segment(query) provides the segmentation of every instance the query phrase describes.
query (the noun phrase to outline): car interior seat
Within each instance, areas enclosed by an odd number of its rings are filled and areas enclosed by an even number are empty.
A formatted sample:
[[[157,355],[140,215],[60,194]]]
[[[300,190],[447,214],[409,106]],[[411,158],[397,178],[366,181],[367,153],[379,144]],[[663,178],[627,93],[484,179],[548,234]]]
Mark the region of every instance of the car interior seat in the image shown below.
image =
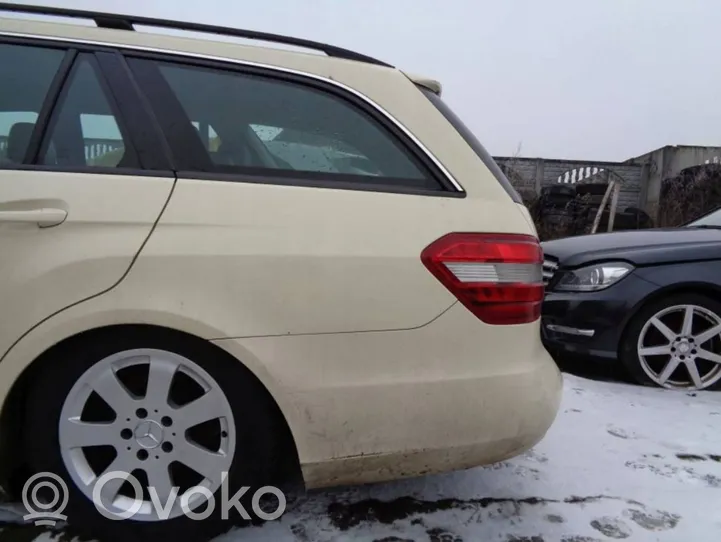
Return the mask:
[[[9,162],[18,164],[23,162],[35,125],[34,123],[26,122],[19,122],[12,125],[9,131],[7,144],[6,157]]]

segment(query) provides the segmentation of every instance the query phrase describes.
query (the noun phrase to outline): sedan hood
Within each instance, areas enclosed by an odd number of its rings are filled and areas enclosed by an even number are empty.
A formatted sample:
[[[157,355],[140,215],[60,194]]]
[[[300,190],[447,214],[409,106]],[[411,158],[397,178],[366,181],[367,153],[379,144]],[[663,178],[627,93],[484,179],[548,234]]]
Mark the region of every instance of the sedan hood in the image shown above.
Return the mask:
[[[683,228],[624,231],[578,236],[543,242],[542,246],[545,254],[558,260],[559,265],[566,267],[577,267],[599,261],[621,260],[637,265],[650,265],[666,263],[721,258],[721,229]]]

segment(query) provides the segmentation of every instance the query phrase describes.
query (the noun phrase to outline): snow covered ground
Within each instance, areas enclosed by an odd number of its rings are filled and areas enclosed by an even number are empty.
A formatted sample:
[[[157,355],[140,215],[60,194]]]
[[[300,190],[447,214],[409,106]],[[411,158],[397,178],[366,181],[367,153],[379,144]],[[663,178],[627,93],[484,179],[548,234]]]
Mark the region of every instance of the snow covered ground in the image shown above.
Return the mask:
[[[231,531],[215,542],[406,542],[592,542],[622,539],[637,541],[721,542],[721,393],[689,394],[585,379],[565,374],[565,394],[559,417],[544,441],[528,454],[492,467],[366,487],[309,493],[295,501],[284,517],[261,527]],[[0,534],[0,542],[33,539],[15,528]],[[38,542],[51,539],[46,532],[35,538]]]

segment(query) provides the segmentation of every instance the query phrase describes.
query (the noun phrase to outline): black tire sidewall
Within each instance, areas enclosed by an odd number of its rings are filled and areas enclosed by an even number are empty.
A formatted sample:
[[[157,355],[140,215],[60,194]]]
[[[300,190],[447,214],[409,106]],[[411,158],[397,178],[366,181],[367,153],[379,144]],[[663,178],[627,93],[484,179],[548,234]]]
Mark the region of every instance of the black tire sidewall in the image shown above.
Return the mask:
[[[91,341],[81,341],[60,350],[45,360],[27,396],[23,434],[23,444],[32,472],[51,472],[61,477],[69,489],[69,502],[64,512],[73,531],[107,540],[144,540],[177,535],[193,541],[207,540],[229,528],[231,524],[221,520],[220,489],[216,494],[215,513],[203,521],[196,521],[183,516],[161,522],[113,521],[102,516],[91,501],[75,485],[68,473],[60,452],[58,433],[60,413],[67,394],[83,374],[98,361],[119,352],[141,348],[166,350],[185,357],[198,364],[211,375],[223,390],[233,411],[236,433],[235,452],[227,483],[230,496],[241,487],[250,487],[241,502],[252,518],[250,502],[252,494],[270,480],[275,450],[275,429],[270,422],[272,416],[267,404],[268,398],[257,379],[240,363],[216,347],[198,339],[170,331],[140,328],[119,333],[95,335]]]
[[[621,361],[630,376],[639,384],[652,387],[660,387],[646,373],[642,367],[637,351],[637,342],[644,325],[654,315],[665,308],[677,305],[695,305],[703,307],[721,316],[721,302],[702,294],[692,293],[673,293],[666,297],[653,301],[643,306],[631,320],[625,330],[619,353]],[[705,389],[705,391],[721,389],[721,381]]]

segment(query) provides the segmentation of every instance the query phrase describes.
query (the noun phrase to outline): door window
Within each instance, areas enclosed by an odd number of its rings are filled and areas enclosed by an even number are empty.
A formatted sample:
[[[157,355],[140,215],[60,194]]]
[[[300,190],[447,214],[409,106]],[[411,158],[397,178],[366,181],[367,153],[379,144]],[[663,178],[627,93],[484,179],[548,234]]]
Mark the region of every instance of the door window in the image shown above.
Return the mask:
[[[50,125],[42,161],[43,165],[52,165],[64,167],[138,167],[134,155],[130,153],[110,101],[101,83],[93,57],[87,54],[80,54],[77,60]]]
[[[0,167],[9,167],[23,163],[38,116],[44,103],[53,80],[56,75],[65,55],[65,50],[12,44],[0,44],[0,72],[2,76],[0,83]]]

